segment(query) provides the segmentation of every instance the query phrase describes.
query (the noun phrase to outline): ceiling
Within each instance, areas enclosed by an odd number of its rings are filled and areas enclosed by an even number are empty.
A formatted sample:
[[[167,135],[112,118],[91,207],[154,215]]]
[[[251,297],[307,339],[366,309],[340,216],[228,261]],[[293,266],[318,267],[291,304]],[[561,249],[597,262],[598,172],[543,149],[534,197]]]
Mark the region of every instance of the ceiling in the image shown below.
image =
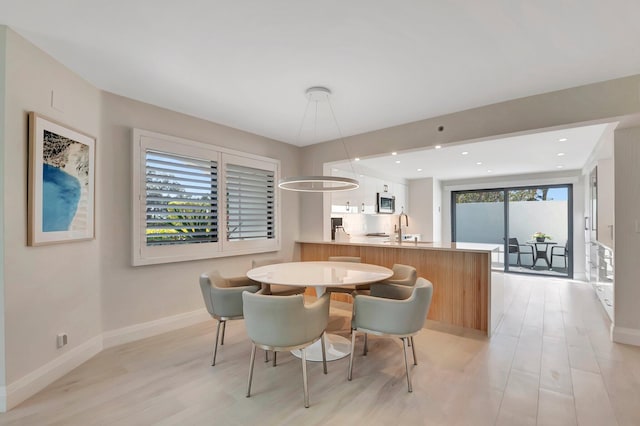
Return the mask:
[[[358,174],[371,175],[383,174],[387,176],[403,179],[414,179],[432,177],[442,180],[449,180],[555,172],[567,170],[579,170],[584,166],[592,152],[601,140],[609,124],[600,124],[588,126],[491,140],[482,142],[444,146],[440,149],[430,148],[426,150],[413,151],[360,159],[351,163],[345,162],[333,164],[333,168]]]
[[[114,93],[296,145],[301,146],[414,121],[492,103],[640,73],[640,1],[634,0],[540,2],[407,0],[402,2],[359,0],[348,1],[260,0],[219,1],[215,0],[118,0],[102,1],[0,0],[0,23],[4,23],[99,88]],[[326,86],[333,91],[331,102],[341,130],[324,124],[328,117],[302,121],[306,105],[305,89],[318,85]],[[319,123],[315,132],[309,129]]]

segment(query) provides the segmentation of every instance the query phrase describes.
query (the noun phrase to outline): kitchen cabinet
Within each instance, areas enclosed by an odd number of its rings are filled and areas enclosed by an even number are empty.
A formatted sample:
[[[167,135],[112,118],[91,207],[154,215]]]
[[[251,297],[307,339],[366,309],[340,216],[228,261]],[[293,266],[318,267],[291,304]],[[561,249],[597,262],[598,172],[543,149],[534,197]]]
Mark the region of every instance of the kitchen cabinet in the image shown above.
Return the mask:
[[[331,192],[331,213],[349,213],[376,214],[376,193],[385,193],[396,197],[396,214],[400,213],[403,206],[405,214],[408,212],[407,187],[406,185],[373,176],[361,175],[342,170],[333,170],[332,176],[346,177],[358,180],[360,185],[358,189],[347,191]]]
[[[614,258],[612,249],[596,241],[590,243],[590,253],[588,267],[588,274],[589,282],[593,285],[597,295],[604,309],[612,321],[614,312]]]

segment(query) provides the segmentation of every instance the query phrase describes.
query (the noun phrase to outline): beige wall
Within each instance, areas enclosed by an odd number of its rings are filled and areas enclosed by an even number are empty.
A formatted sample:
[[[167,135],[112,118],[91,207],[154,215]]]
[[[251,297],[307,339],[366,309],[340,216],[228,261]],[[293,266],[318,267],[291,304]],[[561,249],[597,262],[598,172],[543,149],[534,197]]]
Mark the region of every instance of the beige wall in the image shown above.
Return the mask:
[[[5,250],[4,239],[4,212],[5,204],[4,200],[5,166],[5,133],[6,129],[5,124],[5,82],[6,84],[5,73],[6,64],[5,57],[7,28],[0,25],[0,165],[0,263],[0,386],[6,386],[5,365],[5,317],[3,308],[5,300],[4,296],[5,280],[4,256]]]
[[[627,329],[635,330],[640,340],[640,311],[637,306],[640,301],[640,266],[638,260],[640,253],[640,186],[640,127],[626,129],[615,131],[614,149],[615,203],[615,227],[614,231],[615,273],[614,298],[615,305],[614,320],[617,331],[623,331]]]
[[[9,384],[101,333],[100,272],[100,226],[102,215],[96,214],[97,240],[46,246],[26,247],[27,217],[27,173],[28,145],[27,138],[28,112],[32,110],[97,137],[100,132],[100,91],[86,82],[9,29],[7,33],[6,66],[4,173],[9,178],[4,186],[4,242],[5,254],[4,293],[6,380]],[[56,347],[56,335],[60,332],[68,332],[69,344],[59,351]],[[52,92],[64,106],[62,111],[51,107]],[[98,179],[96,191],[100,193],[108,186]],[[102,142],[97,141],[97,155],[101,156]],[[100,212],[104,206],[97,198],[96,210]]]
[[[275,253],[136,267],[131,267],[131,129],[135,127],[225,147],[281,160],[281,175],[298,174],[299,149],[293,146],[160,108],[108,93],[103,93],[102,99],[100,169],[98,181],[110,183],[99,195],[102,203],[99,241],[102,255],[101,259],[103,330],[110,331],[127,326],[203,308],[202,297],[197,283],[199,274],[214,269],[219,269],[223,275],[243,275],[250,267],[252,258],[279,256],[289,258],[293,256],[293,242],[297,237],[299,225],[298,200],[294,193],[282,191],[282,253]]]
[[[435,217],[434,208],[436,209],[439,204],[439,200],[434,199],[434,178],[417,179],[410,180],[408,186],[408,196],[410,203],[409,215],[411,219],[412,232],[421,234],[422,241],[439,241],[434,238],[436,233],[434,227]],[[439,237],[440,232],[438,227],[437,236]]]
[[[300,150],[296,147],[100,91],[10,30],[0,25],[0,47],[6,32],[6,52],[1,63],[6,65],[6,94],[1,98],[6,109],[0,116],[7,124],[0,135],[4,140],[0,152],[3,163],[3,175],[12,177],[2,186],[4,223],[2,228],[5,256],[1,278],[5,327],[4,337],[6,365],[1,374],[5,373],[9,393],[16,388],[25,388],[42,376],[42,367],[49,371],[53,362],[77,355],[74,351],[106,332],[204,308],[197,279],[200,273],[216,268],[224,274],[242,275],[250,267],[251,259],[277,256],[292,257],[299,228],[299,201],[296,193],[282,192],[282,252],[139,267],[130,267],[131,167],[131,128],[136,127],[279,159],[282,175],[299,174]],[[27,213],[27,113],[34,111],[97,137],[96,154],[96,240],[36,247],[26,247]],[[61,332],[69,334],[69,344],[62,349],[56,349],[56,335]],[[51,107],[51,90],[64,107],[62,111]],[[0,90],[5,87],[1,79]]]

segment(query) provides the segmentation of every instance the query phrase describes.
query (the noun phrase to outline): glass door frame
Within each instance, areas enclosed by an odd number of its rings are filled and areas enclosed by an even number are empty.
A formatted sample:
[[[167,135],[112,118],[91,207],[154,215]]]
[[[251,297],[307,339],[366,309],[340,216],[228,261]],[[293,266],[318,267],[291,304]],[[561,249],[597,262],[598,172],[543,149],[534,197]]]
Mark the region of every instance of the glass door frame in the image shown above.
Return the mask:
[[[573,279],[574,271],[573,226],[573,183],[561,184],[529,185],[463,190],[451,191],[451,241],[456,243],[456,195],[462,193],[489,192],[503,192],[503,222],[504,226],[503,235],[504,271],[516,274],[545,276],[550,277],[556,277],[555,275],[542,274],[534,272],[522,272],[509,269],[508,253],[509,223],[509,206],[508,191],[534,189],[544,189],[563,188],[567,189],[567,255],[566,259],[567,265],[567,273],[566,278]],[[565,278],[565,274],[558,277]]]

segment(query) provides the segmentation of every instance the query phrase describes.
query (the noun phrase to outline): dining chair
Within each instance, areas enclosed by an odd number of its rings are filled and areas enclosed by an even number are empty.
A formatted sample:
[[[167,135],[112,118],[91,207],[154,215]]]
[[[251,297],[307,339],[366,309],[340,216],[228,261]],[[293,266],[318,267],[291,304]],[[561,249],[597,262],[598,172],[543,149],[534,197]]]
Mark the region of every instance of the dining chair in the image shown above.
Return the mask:
[[[522,266],[521,261],[521,255],[532,255],[532,267],[534,264],[536,259],[535,258],[534,247],[529,244],[520,244],[517,238],[508,238],[508,254],[517,254],[516,265],[518,266]]]
[[[290,295],[301,294],[305,292],[306,288],[304,287],[296,287],[281,285],[272,285],[264,283],[260,283],[262,290],[262,294],[268,295],[279,296],[286,296]],[[252,260],[252,268],[255,268],[268,265],[282,263],[286,262],[280,258],[272,258],[270,259],[256,260]]]
[[[242,296],[246,327],[250,339],[253,343],[251,353],[247,392],[246,396],[250,398],[256,348],[275,351],[289,351],[297,349],[301,351],[304,398],[304,407],[309,408],[309,399],[307,378],[306,347],[321,339],[324,375],[327,372],[324,334],[328,323],[329,313],[329,296],[327,292],[311,304],[305,306],[303,295],[297,295],[278,297],[273,297],[257,293],[244,292]]]
[[[214,348],[212,366],[215,366],[219,339],[221,347],[224,344],[224,339],[227,321],[243,319],[243,308],[242,293],[246,291],[253,293],[260,290],[260,286],[255,284],[255,282],[245,277],[224,278],[215,270],[208,273],[201,274],[199,280],[201,290],[207,310],[212,317],[217,320],[216,338]],[[222,335],[220,339],[220,329],[222,325]]]
[[[563,261],[564,266],[562,267],[566,268],[567,267],[568,245],[568,240],[565,240],[564,246],[560,245],[555,245],[551,247],[551,251],[550,266],[551,268],[553,265],[553,260],[554,256],[558,257],[562,257],[564,262]]]
[[[415,267],[407,265],[399,264],[394,264],[392,267],[393,275],[388,279],[381,282],[380,284],[391,284],[408,286],[412,286],[416,283],[417,277],[417,271]]]
[[[423,278],[418,278],[412,288],[400,285],[379,284],[377,283],[372,285],[370,296],[358,294],[354,295],[354,319],[352,323],[353,330],[352,337],[352,348],[349,361],[348,380],[352,380],[353,362],[355,348],[356,332],[362,332],[382,336],[400,337],[402,341],[406,375],[409,393],[413,391],[410,377],[406,351],[408,339],[411,343],[414,365],[418,365],[412,337],[422,329],[432,300],[433,290],[432,283]]]
[[[336,286],[331,286],[326,288],[326,291],[332,293],[342,293],[351,295],[354,290],[367,291],[370,289],[370,284],[360,284],[358,285]],[[354,256],[330,256],[327,261],[338,262],[342,262],[361,263],[361,258]]]

